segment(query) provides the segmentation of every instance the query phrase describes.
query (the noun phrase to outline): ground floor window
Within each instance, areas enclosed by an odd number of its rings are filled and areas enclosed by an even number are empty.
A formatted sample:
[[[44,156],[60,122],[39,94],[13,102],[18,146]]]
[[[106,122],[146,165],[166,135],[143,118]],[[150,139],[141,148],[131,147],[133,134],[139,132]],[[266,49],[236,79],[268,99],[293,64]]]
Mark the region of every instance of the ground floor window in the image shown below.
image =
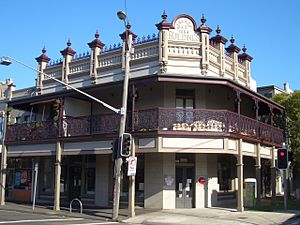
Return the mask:
[[[93,198],[95,193],[95,189],[96,167],[96,155],[83,155],[79,156],[66,156],[63,158],[62,171],[61,186],[63,185],[65,192],[65,194],[68,198],[70,200],[74,198],[80,198],[84,197]]]
[[[9,158],[8,160],[7,173],[7,185],[6,194],[7,198],[12,200],[19,201],[31,201],[32,181],[33,169],[32,167],[33,163],[33,159],[30,157],[26,157],[22,158]]]
[[[41,159],[40,168],[41,168],[40,171],[41,172],[40,179],[42,180],[41,185],[41,190],[43,193],[52,194],[54,191],[54,157],[49,157]]]
[[[85,189],[85,194],[95,194],[95,179],[96,173],[95,175],[96,169],[96,156],[94,155],[87,155],[84,160],[85,160],[84,167]]]
[[[234,157],[230,155],[219,155],[218,158],[218,168],[217,166],[219,189],[221,191],[230,191],[234,190],[234,180],[236,176],[236,161]]]

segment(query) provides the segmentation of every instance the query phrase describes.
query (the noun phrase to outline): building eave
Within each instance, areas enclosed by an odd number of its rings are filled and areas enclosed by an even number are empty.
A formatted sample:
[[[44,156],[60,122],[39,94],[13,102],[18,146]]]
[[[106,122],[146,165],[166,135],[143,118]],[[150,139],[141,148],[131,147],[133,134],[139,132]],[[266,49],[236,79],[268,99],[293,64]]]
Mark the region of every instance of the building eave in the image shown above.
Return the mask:
[[[81,99],[81,95],[75,91],[71,89],[67,89],[69,90],[65,90],[54,92],[48,93],[40,95],[31,96],[19,98],[8,101],[9,106],[15,106],[25,104],[29,104],[31,105],[39,102],[43,102],[50,101],[50,100],[62,97],[76,97],[80,96]],[[78,88],[82,91],[90,93],[100,89],[105,88],[116,86],[119,86],[123,84],[123,80],[120,80],[120,81],[94,85],[93,86],[89,86],[82,88]],[[143,77],[130,79],[130,84],[146,83],[153,82],[157,81],[157,77],[156,75],[152,75],[152,76]],[[86,99],[88,98],[82,95],[82,99]],[[91,100],[87,99],[89,100],[87,101],[93,101]]]
[[[270,105],[275,108],[276,108],[281,111],[285,109],[284,107],[277,103],[254,91],[235,82],[231,80],[223,78],[207,77],[181,77],[175,75],[177,74],[171,75],[173,74],[170,74],[166,75],[160,75],[158,79],[158,81],[162,82],[167,81],[165,82],[170,82],[191,83],[213,84],[225,85],[240,91],[252,97],[258,98],[263,102]]]
[[[261,101],[281,111],[285,109],[284,107],[260,94],[231,80],[223,78],[207,77],[192,77],[184,76],[176,74],[170,74],[158,75],[154,74],[148,76],[130,79],[130,84],[148,83],[155,82],[171,82],[190,83],[209,84],[213,84],[224,85],[240,91],[252,97],[257,98]],[[24,98],[20,99],[12,100],[8,104],[12,106],[15,105],[24,104],[42,101],[50,100],[55,98],[64,97],[68,97],[76,95],[76,96],[80,95],[73,90],[65,90],[53,93],[49,93],[37,96],[28,96],[28,98]],[[122,85],[122,79],[120,81],[94,85],[95,86],[89,86],[84,88],[80,88],[80,90],[91,93],[102,88],[104,88]]]

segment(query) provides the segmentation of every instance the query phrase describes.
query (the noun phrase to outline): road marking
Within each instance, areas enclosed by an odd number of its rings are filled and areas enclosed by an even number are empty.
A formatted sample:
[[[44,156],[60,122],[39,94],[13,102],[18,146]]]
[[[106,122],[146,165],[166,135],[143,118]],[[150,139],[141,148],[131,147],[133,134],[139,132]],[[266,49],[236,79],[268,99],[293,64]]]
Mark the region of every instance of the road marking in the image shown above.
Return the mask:
[[[64,219],[47,219],[31,220],[23,220],[7,221],[1,221],[0,224],[6,224],[21,223],[26,223],[30,222],[34,223],[39,222],[56,222],[63,221],[78,220],[83,220],[83,218],[68,218]]]
[[[99,225],[112,224],[116,224],[119,222],[99,222],[97,223],[88,223],[74,224],[64,224],[67,225]]]

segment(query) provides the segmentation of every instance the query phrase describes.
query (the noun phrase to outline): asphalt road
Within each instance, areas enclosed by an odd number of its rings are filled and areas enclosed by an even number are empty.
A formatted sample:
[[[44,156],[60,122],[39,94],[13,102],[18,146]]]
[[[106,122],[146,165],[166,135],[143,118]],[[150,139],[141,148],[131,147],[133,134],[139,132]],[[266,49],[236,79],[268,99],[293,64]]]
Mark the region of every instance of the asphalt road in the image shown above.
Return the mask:
[[[19,225],[41,225],[39,224],[48,225],[105,225],[116,224],[120,224],[122,223],[101,220],[97,220],[89,219],[74,217],[68,217],[52,215],[44,215],[40,214],[15,212],[10,211],[0,210],[0,225],[4,224]]]
[[[296,218],[288,220],[281,225],[300,225],[300,217],[296,217]]]

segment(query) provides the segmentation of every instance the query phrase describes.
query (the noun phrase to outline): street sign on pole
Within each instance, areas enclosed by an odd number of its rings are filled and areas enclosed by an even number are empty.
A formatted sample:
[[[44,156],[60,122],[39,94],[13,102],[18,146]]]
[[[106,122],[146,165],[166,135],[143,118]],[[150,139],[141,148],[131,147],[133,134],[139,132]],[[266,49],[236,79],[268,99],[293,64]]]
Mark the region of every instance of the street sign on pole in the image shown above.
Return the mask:
[[[137,158],[138,157],[134,157],[132,156],[128,158],[128,167],[127,176],[135,176],[136,174]]]

